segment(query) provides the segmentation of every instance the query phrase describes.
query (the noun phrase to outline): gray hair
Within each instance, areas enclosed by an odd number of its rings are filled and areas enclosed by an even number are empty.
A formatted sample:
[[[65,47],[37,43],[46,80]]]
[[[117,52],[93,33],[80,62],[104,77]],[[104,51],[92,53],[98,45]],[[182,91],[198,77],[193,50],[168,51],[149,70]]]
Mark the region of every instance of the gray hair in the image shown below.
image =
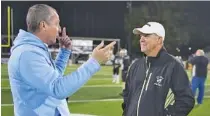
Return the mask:
[[[199,49],[196,51],[196,55],[199,56],[205,56],[205,52],[201,49]]]
[[[50,6],[43,4],[38,4],[31,6],[28,11],[26,19],[27,27],[27,29],[28,31],[33,33],[34,32],[39,31],[39,25],[41,21],[44,21],[48,24],[50,24],[50,21],[51,17],[55,14],[51,11],[53,10],[56,11],[55,9]]]
[[[200,55],[203,56],[205,55],[205,52],[204,51],[200,49]]]

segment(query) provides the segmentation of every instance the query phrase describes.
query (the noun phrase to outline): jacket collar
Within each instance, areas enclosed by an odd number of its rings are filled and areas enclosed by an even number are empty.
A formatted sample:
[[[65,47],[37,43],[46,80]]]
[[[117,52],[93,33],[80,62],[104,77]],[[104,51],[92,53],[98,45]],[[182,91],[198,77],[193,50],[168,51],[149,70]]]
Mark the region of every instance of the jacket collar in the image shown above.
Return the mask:
[[[147,56],[144,52],[144,57],[152,58],[156,58],[160,57],[160,56],[163,52],[167,52],[166,48],[163,46],[159,51],[157,55],[157,56],[152,57],[154,56]]]
[[[147,66],[148,64],[149,63],[155,62],[153,61],[160,57],[163,53],[167,52],[165,47],[162,47],[159,51],[157,55],[158,56],[152,57],[153,56],[148,56],[145,54],[144,53],[144,57],[146,60]]]

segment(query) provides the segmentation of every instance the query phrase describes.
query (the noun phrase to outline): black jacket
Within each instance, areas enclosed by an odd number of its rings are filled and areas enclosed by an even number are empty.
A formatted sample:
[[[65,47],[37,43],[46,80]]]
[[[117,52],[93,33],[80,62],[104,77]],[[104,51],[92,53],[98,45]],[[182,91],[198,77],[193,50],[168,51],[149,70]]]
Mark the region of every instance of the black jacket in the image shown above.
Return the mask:
[[[170,55],[162,48],[156,57],[143,57],[136,61],[130,66],[128,74],[126,80],[126,86],[123,92],[124,101],[122,105],[123,111],[123,116],[187,116],[194,106],[195,100],[194,102],[194,97],[190,88],[190,85],[188,77],[182,64],[174,57]]]
[[[190,64],[191,62],[193,66],[194,64],[193,71],[193,76],[204,78],[208,77],[207,76],[208,64],[208,58],[204,56],[196,56],[194,57],[190,60]]]

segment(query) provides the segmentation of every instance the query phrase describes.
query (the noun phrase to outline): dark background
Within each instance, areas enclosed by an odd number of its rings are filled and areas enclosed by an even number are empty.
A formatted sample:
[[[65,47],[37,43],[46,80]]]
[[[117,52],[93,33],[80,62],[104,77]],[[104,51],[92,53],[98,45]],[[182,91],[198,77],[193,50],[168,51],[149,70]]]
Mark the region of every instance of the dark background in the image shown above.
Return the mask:
[[[124,14],[127,10],[126,6],[126,2],[100,2],[94,1],[90,2],[78,1],[64,1],[66,2],[59,1],[35,2],[15,1],[11,2],[7,1],[6,2],[4,1],[1,8],[2,12],[2,24],[1,28],[2,32],[0,33],[6,35],[7,33],[7,8],[8,4],[12,9],[13,7],[14,21],[14,33],[16,36],[20,28],[21,29],[26,29],[26,21],[25,21],[28,8],[33,5],[39,3],[47,4],[55,8],[60,16],[61,26],[65,26],[67,28],[67,32],[69,36],[90,37],[113,38],[125,39],[126,33],[125,34],[124,23]]]
[[[125,17],[129,12],[128,6],[126,1],[64,1],[28,1],[30,2],[22,1],[3,1],[1,5],[2,5],[1,10],[2,15],[1,24],[1,35],[7,35],[7,6],[10,5],[14,12],[14,35],[17,35],[19,29],[26,29],[26,25],[25,21],[28,8],[33,5],[38,3],[47,4],[55,8],[60,16],[61,24],[62,28],[63,26],[67,27],[67,32],[69,36],[84,37],[114,38],[118,38],[121,39],[121,48],[127,48],[127,50],[130,45],[131,51],[135,53],[135,51],[131,44],[132,39],[130,34],[132,34],[132,29],[126,32],[125,25]],[[195,2],[182,2],[185,7],[182,13],[187,14],[182,25],[189,25],[185,31],[191,30],[190,36],[190,40],[185,42],[185,41],[177,47],[181,49],[181,51],[178,55],[187,57],[193,53],[198,49],[208,48],[208,51],[210,51],[210,46],[209,48],[210,42],[209,34],[210,28],[210,17],[209,13],[210,9],[210,2]],[[136,1],[132,3],[132,7],[140,7],[145,3],[150,10],[154,9],[150,6],[152,2],[144,1]],[[169,53],[176,54],[172,49]],[[166,39],[174,39],[167,37],[166,35]],[[187,49],[191,46],[192,50]],[[139,48],[135,48],[136,49],[140,50]],[[173,1],[174,4],[177,3]],[[184,37],[180,39],[185,39]],[[176,7],[179,9],[179,6]]]

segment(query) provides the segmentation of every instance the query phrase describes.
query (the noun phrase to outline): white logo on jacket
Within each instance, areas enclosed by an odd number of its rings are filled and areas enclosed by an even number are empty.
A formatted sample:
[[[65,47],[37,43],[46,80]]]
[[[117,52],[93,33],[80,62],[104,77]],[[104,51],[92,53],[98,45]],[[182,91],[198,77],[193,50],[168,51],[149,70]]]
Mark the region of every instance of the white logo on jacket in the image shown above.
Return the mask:
[[[165,79],[161,76],[156,76],[156,83],[155,81],[154,85],[161,86],[162,86],[162,80]]]

